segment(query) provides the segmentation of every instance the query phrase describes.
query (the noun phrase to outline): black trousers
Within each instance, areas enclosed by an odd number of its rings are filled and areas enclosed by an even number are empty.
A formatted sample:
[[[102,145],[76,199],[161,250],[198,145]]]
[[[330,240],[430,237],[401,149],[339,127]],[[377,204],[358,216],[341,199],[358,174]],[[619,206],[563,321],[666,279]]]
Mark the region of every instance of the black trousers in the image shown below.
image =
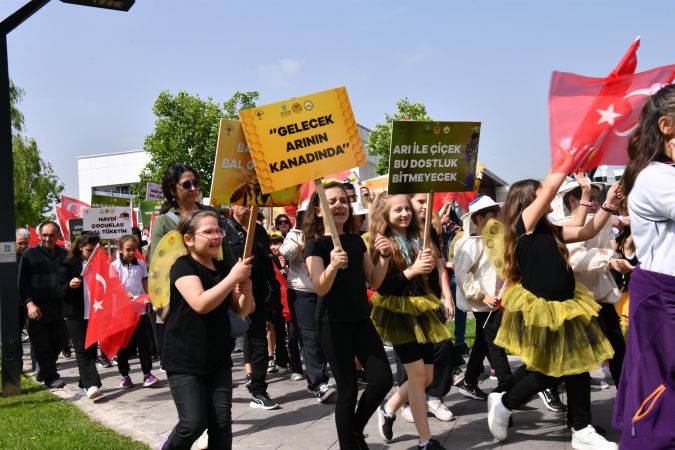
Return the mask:
[[[529,370],[524,366],[522,366],[512,374],[513,387],[508,390],[501,400],[508,409],[514,410],[531,400],[535,394],[544,389],[553,387],[561,380],[565,382],[568,400],[567,409],[568,422],[576,431],[584,428],[591,423],[590,376],[588,372],[556,378]]]
[[[277,365],[283,367],[290,367],[292,373],[302,373],[302,363],[300,357],[300,350],[296,332],[291,321],[287,323],[281,311],[277,311],[273,316],[272,322],[275,330],[276,337],[274,358]]]
[[[61,317],[55,318],[43,318],[39,320],[28,319],[28,331],[32,346],[35,352],[36,359],[39,367],[39,375],[43,380],[47,384],[60,377],[56,368],[56,363],[58,356],[62,349],[62,344],[63,340],[66,335],[64,321]]]
[[[266,374],[267,376],[267,365],[269,360],[267,344],[266,327],[266,316],[265,305],[256,305],[255,311],[250,315],[251,323],[244,340],[244,361],[251,364],[251,382],[248,388],[251,395],[261,394],[267,391]]]
[[[466,382],[470,384],[475,385],[484,368],[483,361],[487,357],[490,364],[495,371],[498,381],[498,386],[496,390],[499,393],[507,384],[511,375],[511,370],[505,350],[498,346],[494,345],[494,340],[501,324],[503,313],[501,310],[496,309],[492,314],[488,323],[485,325],[490,312],[473,312],[476,322],[476,338],[470,354],[465,375]]]
[[[138,350],[138,354],[143,374],[146,375],[150,373],[152,368],[152,361],[149,337],[150,327],[150,323],[147,315],[142,315],[132,337],[127,347],[120,349],[117,356],[118,370],[122,376],[127,376],[130,370],[129,361],[129,349],[135,346]]]
[[[600,303],[601,308],[598,319],[599,324],[613,348],[615,352],[613,358],[609,360],[609,369],[615,384],[618,388],[620,379],[622,367],[626,350],[626,345],[620,324],[620,319],[613,304],[608,304]]]
[[[200,437],[204,430],[208,428],[208,449],[232,449],[231,409],[232,405],[232,373],[230,367],[226,367],[207,375],[203,376],[188,374],[167,373],[168,380],[172,396],[178,413],[179,421],[169,435],[163,449],[179,449],[189,450],[194,442]]]
[[[88,320],[80,319],[65,319],[66,327],[74,348],[79,374],[79,387],[87,389],[93,386],[101,387],[101,381],[96,367],[97,349],[96,343],[85,349],[84,347],[85,343]]]
[[[319,323],[319,339],[337,384],[337,396],[335,417],[340,449],[352,449],[354,433],[362,433],[369,419],[381,404],[393,384],[392,374],[382,342],[371,320],[367,318],[359,321],[347,322]],[[365,370],[367,386],[362,393],[357,405],[358,388],[356,374],[355,357],[359,359]]]
[[[297,338],[299,342],[307,374],[308,387],[316,391],[322,383],[328,383],[329,377],[326,358],[319,342],[316,318],[317,294],[310,292],[299,291],[288,289],[288,298],[289,308],[291,312],[291,319],[297,334]]]

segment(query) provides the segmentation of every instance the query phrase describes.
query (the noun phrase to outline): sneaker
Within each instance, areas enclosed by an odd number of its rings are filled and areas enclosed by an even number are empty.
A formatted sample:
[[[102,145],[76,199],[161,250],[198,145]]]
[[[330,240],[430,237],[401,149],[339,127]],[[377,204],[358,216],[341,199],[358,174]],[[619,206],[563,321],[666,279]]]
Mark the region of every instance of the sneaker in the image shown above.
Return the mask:
[[[384,404],[377,410],[378,416],[378,430],[380,435],[387,443],[390,442],[393,437],[393,424],[396,419],[395,415],[390,417],[386,413],[384,409]]]
[[[207,428],[198,439],[196,442],[196,445],[199,450],[204,450],[208,449],[208,430]]]
[[[250,407],[259,409],[270,410],[279,408],[279,405],[271,399],[267,392],[264,392],[259,394],[253,394],[252,399],[249,404]]]
[[[108,359],[103,357],[99,357],[98,359],[97,357],[97,366],[100,368],[108,368],[112,367],[112,365]]]
[[[131,388],[133,385],[133,383],[129,375],[126,376],[122,376],[120,386],[122,388]]]
[[[356,450],[369,450],[369,448],[365,440],[365,438],[369,436],[364,434],[358,433],[354,433],[353,443],[352,448]]]
[[[93,400],[100,397],[102,394],[98,387],[96,386],[91,386],[86,390],[86,394],[89,399]]]
[[[323,403],[330,399],[336,394],[336,390],[333,384],[327,383],[322,383],[316,393],[318,402]]]
[[[410,406],[406,404],[401,407],[401,415],[403,419],[410,423],[414,423],[414,420]]]
[[[288,366],[277,366],[279,370],[278,369],[278,373],[282,374],[286,374],[291,373],[290,367]]]
[[[488,395],[484,392],[476,385],[470,385],[464,381],[459,388],[459,393],[464,396],[474,399],[484,401],[488,399]]]
[[[454,415],[450,409],[443,403],[441,399],[431,398],[427,402],[428,412],[430,412],[439,420],[444,422],[448,422],[454,420]]]
[[[572,436],[571,445],[573,449],[580,450],[618,450],[618,445],[612,442],[608,441],[602,436],[598,434],[592,425],[589,425],[579,431],[572,429]]]
[[[166,373],[166,370],[164,369],[160,366],[159,371],[162,373]]]
[[[279,370],[277,365],[276,364],[274,359],[270,358],[268,364],[267,373],[277,373],[278,371]]]
[[[422,445],[418,445],[417,449],[422,450],[445,450],[445,446],[444,448],[437,440],[433,439],[429,439],[426,444]]]
[[[506,393],[503,392],[499,393],[491,393],[488,397],[488,426],[493,437],[499,441],[504,441],[507,437],[508,433],[507,432],[509,422],[512,412],[505,407],[502,402],[502,397]]]
[[[453,383],[454,386],[458,386],[464,381],[465,377],[465,371],[458,367],[454,367],[452,371],[452,375]]]
[[[597,387],[601,389],[607,389],[611,386],[605,381],[604,377],[602,378],[596,378],[592,377],[591,376],[590,381],[591,386]]]
[[[251,385],[252,381],[252,377],[250,373],[247,373],[245,377],[244,383],[243,386],[247,388]]]
[[[30,339],[28,333],[24,331],[22,331],[21,336],[21,342],[24,343],[30,342],[29,341]]]
[[[492,368],[490,368],[489,375],[489,379],[495,381],[499,380],[498,379],[496,375],[495,370]]]
[[[65,386],[65,382],[60,378],[56,378],[50,382],[44,384],[49,388],[52,389],[62,388]]]
[[[556,390],[555,392],[550,389],[546,389],[539,392],[538,395],[542,400],[546,408],[551,411],[558,412],[566,412],[566,407],[561,401],[558,393]]]
[[[70,349],[71,348],[65,347],[67,348],[63,348],[61,353],[64,358],[69,359],[72,357],[72,353]]]
[[[299,381],[304,380],[305,377],[304,377],[302,373],[297,372],[293,372],[291,375],[290,380],[293,381]]]
[[[114,356],[110,362],[111,365],[114,366],[118,366],[118,361],[116,355],[115,358]]]
[[[144,376],[143,386],[146,387],[151,387],[159,383],[159,380],[152,374],[150,373]]]

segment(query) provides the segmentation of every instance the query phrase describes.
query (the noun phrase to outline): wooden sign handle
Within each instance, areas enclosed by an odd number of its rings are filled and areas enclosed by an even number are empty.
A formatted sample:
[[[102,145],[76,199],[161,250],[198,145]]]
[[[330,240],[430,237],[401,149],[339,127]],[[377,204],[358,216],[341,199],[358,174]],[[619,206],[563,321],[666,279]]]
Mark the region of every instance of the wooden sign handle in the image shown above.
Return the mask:
[[[424,239],[423,248],[425,249],[430,248],[431,244],[431,236],[430,232],[432,224],[433,202],[433,192],[427,193],[426,210],[424,228]]]
[[[316,190],[320,200],[323,217],[324,226],[326,226],[330,232],[334,248],[338,248],[342,249],[338,233],[332,213],[331,213],[328,201],[323,184],[321,179],[315,179]]]
[[[247,233],[245,245],[243,254],[242,259],[244,259],[251,256],[254,239],[256,228],[258,209],[258,205],[252,205],[251,208],[251,212],[247,228]]]

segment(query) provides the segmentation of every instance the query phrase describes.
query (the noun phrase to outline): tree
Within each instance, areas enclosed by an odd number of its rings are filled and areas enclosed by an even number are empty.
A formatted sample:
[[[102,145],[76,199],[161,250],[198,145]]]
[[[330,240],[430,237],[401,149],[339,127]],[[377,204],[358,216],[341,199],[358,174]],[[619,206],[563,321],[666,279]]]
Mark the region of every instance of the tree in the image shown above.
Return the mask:
[[[52,207],[53,203],[57,202],[64,187],[56,175],[51,165],[43,160],[39,149],[35,140],[21,134],[24,128],[24,116],[18,108],[18,104],[23,97],[24,91],[10,80],[10,102],[12,129],[13,133],[12,148],[14,165],[13,169],[16,225],[22,227],[27,224],[35,225],[52,216],[48,214]]]
[[[434,120],[427,114],[425,105],[421,102],[411,103],[406,97],[397,102],[397,112],[393,115],[385,114],[385,122],[376,124],[373,130],[371,131],[367,145],[368,153],[379,158],[376,165],[375,170],[378,175],[383,175],[388,173],[392,127],[392,122],[395,120],[399,121],[404,120]]]
[[[203,100],[198,96],[182,91],[174,96],[167,91],[162,91],[155,102],[153,111],[157,118],[153,132],[146,137],[144,149],[150,154],[150,160],[141,173],[140,182],[135,191],[137,199],[144,199],[148,181],[160,184],[166,170],[171,164],[178,163],[188,164],[200,173],[201,180],[201,191],[204,196],[209,195],[213,170],[219,123],[221,118],[238,118],[238,110],[254,107],[259,94],[257,92],[235,93],[230,100],[223,103],[223,109],[210,98]]]

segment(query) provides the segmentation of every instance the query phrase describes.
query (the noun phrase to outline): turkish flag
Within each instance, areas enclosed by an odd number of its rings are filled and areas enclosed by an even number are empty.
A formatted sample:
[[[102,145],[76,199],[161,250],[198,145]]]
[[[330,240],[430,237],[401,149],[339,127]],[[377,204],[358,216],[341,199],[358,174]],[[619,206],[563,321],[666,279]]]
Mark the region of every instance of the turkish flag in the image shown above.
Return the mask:
[[[628,161],[627,146],[629,137],[636,127],[638,118],[646,99],[675,78],[675,65],[663,66],[636,74],[637,60],[636,53],[640,43],[639,37],[633,43],[615,69],[605,78],[592,78],[569,73],[554,72],[552,77],[549,100],[552,170],[556,172],[588,171],[600,165],[625,165]]]
[[[434,193],[433,206],[434,212],[438,212],[444,205],[453,201],[463,209],[467,212],[470,202],[476,199],[476,194],[473,190],[469,192],[458,192],[438,193]]]
[[[91,207],[90,205],[78,199],[73,198],[62,195],[61,198],[61,208],[73,214],[75,218],[83,218],[83,213],[82,209]]]
[[[40,244],[41,240],[35,228],[30,226],[26,226],[31,235],[29,243],[29,247],[34,247]]]
[[[54,207],[64,240],[70,241],[70,235],[68,225],[68,220],[78,218],[71,211],[55,205]]]
[[[89,289],[90,307],[90,312],[85,344],[85,349],[98,342],[103,353],[110,358],[118,354],[119,349],[127,346],[139,321],[140,314],[144,307],[144,295],[133,300],[130,299],[116,271],[111,265],[105,251],[95,251],[84,275]],[[138,302],[143,303],[143,307],[139,307]]]

